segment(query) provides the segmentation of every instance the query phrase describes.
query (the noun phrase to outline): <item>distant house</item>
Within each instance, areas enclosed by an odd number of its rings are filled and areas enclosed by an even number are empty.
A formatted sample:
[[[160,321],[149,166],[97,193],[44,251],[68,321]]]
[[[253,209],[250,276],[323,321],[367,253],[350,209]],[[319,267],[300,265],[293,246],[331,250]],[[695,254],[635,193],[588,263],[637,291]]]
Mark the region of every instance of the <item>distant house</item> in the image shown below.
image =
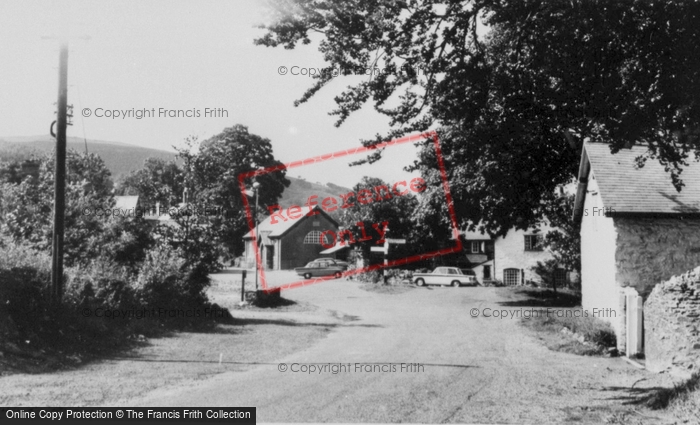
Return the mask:
[[[481,282],[485,281],[498,280],[507,285],[521,285],[528,282],[541,283],[541,278],[531,270],[539,261],[543,262],[553,258],[552,254],[543,249],[543,237],[552,228],[548,226],[526,230],[511,229],[504,237],[494,237],[474,231],[463,232],[464,252],[470,268],[476,272],[477,279]],[[570,278],[570,273],[562,267],[555,277],[558,285],[564,285]]]
[[[655,285],[670,278],[700,265],[700,164],[691,160],[680,176],[686,185],[679,194],[672,184],[671,177],[657,161],[650,160],[641,168],[636,167],[635,159],[646,152],[646,146],[636,146],[611,154],[608,144],[586,143],[583,149],[578,178],[578,187],[573,218],[581,223],[581,248],[582,266],[581,275],[583,308],[590,312],[610,312],[597,316],[612,323],[618,337],[618,347],[629,353],[641,350],[642,320],[627,320],[627,310],[641,317],[641,311],[637,311],[640,300],[645,300]],[[636,339],[632,342],[627,341],[627,335]]]
[[[324,231],[338,232],[339,224],[320,208],[316,206],[313,210],[297,219],[288,218],[285,222],[278,219],[273,223],[273,216],[268,217],[253,230],[244,236],[245,246],[245,260],[248,267],[254,267],[256,258],[255,250],[252,242],[253,234],[258,234],[258,244],[263,266],[269,270],[290,269],[304,266],[309,262],[321,256],[320,253],[334,245],[333,239],[327,232],[323,245],[321,238]]]
[[[494,270],[494,261],[495,247],[494,240],[489,236],[476,231],[466,231],[462,233],[463,241],[463,250],[468,265],[476,274],[477,280],[482,283],[491,281],[495,279]]]

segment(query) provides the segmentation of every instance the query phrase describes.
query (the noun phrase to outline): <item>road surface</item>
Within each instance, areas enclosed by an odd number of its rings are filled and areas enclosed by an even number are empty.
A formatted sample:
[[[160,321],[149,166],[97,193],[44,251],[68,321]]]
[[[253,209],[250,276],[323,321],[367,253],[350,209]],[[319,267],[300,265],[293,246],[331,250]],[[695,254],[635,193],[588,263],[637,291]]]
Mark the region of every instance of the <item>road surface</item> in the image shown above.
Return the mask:
[[[601,423],[615,414],[631,410],[623,402],[631,400],[630,386],[650,375],[634,368],[620,359],[585,357],[550,351],[515,320],[482,317],[485,308],[502,309],[504,288],[415,288],[400,294],[379,294],[363,290],[357,282],[334,280],[284,292],[285,298],[318,306],[314,311],[301,313],[249,312],[236,311],[235,316],[252,323],[268,320],[288,322],[290,326],[326,326],[332,329],[328,337],[303,350],[242,372],[227,372],[186,387],[164,388],[124,404],[151,406],[257,406],[258,422],[443,422],[518,423],[578,421]],[[300,370],[311,365],[350,365],[334,374],[329,366],[320,373],[305,373]],[[480,317],[472,318],[470,310],[479,309]],[[401,364],[421,364],[401,370]]]

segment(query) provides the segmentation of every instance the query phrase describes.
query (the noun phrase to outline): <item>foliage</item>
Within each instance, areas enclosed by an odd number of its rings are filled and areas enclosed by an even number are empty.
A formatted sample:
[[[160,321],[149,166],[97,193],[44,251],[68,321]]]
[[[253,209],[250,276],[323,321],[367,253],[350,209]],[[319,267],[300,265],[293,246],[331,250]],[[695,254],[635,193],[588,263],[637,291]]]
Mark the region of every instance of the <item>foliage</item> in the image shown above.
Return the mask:
[[[547,287],[552,287],[555,293],[557,289],[555,276],[556,270],[562,268],[555,259],[548,259],[543,262],[538,260],[535,266],[531,267],[532,271],[538,275],[542,279],[542,283]]]
[[[378,228],[387,233],[383,237],[394,238],[406,238],[413,242],[413,237],[414,224],[411,220],[411,215],[418,203],[416,197],[408,193],[402,196],[392,196],[388,199],[384,198],[380,200],[379,196],[375,191],[375,187],[386,186],[391,189],[391,185],[378,178],[364,176],[353,188],[354,194],[347,199],[347,203],[353,206],[341,210],[340,221],[344,228],[352,233],[353,246],[361,249],[363,258],[370,258],[370,248],[384,242]],[[358,192],[368,190],[372,197],[372,201],[364,204],[358,201]],[[381,195],[385,195],[385,191],[381,191]],[[357,225],[362,222],[362,226]]]
[[[700,155],[700,102],[700,75],[697,71],[700,2],[574,0],[569,2],[477,0],[376,0],[347,2],[336,0],[277,0],[272,7],[272,22],[256,44],[289,49],[311,43],[313,35],[320,34],[319,49],[330,69],[365,74],[334,99],[338,107],[329,113],[338,117],[337,126],[367,103],[390,118],[391,132],[362,142],[366,145],[431,128],[440,128],[440,139],[455,205],[463,226],[480,226],[490,234],[502,236],[511,228],[527,229],[544,218],[543,201],[575,176],[583,140],[609,143],[613,152],[639,141],[650,147],[646,157],[656,158],[671,172],[676,186],[681,187],[679,167],[693,150]],[[426,144],[414,168],[421,171],[429,186],[439,185],[433,148]],[[337,77],[337,73],[322,72],[295,105],[304,103]],[[376,151],[367,160],[378,161],[382,151]]]
[[[523,325],[541,333],[540,339],[552,350],[581,355],[599,355],[606,354],[608,348],[617,346],[615,333],[610,324],[599,319],[585,315],[582,309],[565,309],[559,310],[543,309],[537,314],[533,313],[531,317],[521,321]],[[574,335],[582,336],[586,344],[576,339]],[[566,334],[561,331],[565,328],[569,330]],[[553,311],[547,315],[546,311]]]
[[[545,206],[546,216],[550,224],[554,229],[547,232],[544,238],[543,245],[553,256],[556,262],[562,267],[571,271],[581,272],[581,255],[580,250],[581,246],[580,223],[573,220],[572,218],[575,199],[575,195],[563,195],[553,199]]]
[[[227,259],[240,255],[244,248],[242,238],[250,229],[244,209],[242,196],[238,178],[240,174],[262,168],[278,167],[278,171],[267,173],[254,178],[259,184],[258,202],[261,210],[267,212],[269,206],[276,204],[285,189],[291,183],[285,178],[286,169],[273,155],[270,140],[250,133],[244,125],[236,125],[225,129],[220,133],[201,143],[199,151],[195,153],[196,140],[190,139],[185,147],[179,149],[178,157],[184,162],[185,184],[191,194],[192,202],[196,208],[217,207],[219,212],[205,218],[210,234],[214,237],[213,241],[224,248],[223,256]],[[244,182],[250,188],[254,180]],[[255,209],[252,201],[250,209]]]
[[[100,238],[104,225],[104,212],[110,210],[114,204],[110,174],[101,159],[93,154],[85,154],[69,150],[66,157],[67,167],[65,197],[66,201],[65,220],[65,261],[68,266],[87,261],[98,256],[103,248]],[[54,160],[52,155],[46,155],[41,158],[38,179],[30,176],[24,178],[19,184],[8,181],[0,183],[0,231],[16,240],[26,241],[36,250],[43,251],[50,250],[53,230],[52,222],[54,183]]]
[[[146,158],[143,168],[131,172],[122,178],[118,186],[118,195],[138,195],[141,208],[154,209],[158,201],[162,210],[178,204],[182,198],[183,192],[183,182],[184,178],[182,170],[175,160],[168,160],[160,158]]]

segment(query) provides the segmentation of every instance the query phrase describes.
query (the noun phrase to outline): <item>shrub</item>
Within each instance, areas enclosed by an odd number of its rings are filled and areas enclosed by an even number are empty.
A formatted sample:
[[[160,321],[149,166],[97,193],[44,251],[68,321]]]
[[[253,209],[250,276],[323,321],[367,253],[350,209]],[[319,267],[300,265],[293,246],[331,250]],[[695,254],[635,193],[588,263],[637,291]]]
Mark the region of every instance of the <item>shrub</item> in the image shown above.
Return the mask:
[[[194,308],[202,308],[209,305],[205,290],[210,284],[207,268],[202,264],[198,264],[193,267],[187,267],[184,260],[175,251],[166,247],[162,250],[149,252],[136,278],[134,290],[139,304],[146,308],[150,308],[174,310]]]

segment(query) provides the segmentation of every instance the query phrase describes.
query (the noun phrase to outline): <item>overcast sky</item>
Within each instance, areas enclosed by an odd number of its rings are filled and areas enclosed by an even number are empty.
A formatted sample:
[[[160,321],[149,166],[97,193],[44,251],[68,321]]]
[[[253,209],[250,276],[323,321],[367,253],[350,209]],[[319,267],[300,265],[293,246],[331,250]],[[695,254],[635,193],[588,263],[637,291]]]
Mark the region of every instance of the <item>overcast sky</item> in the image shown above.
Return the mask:
[[[74,105],[74,125],[68,129],[68,135],[100,140],[114,141],[167,150],[191,134],[205,139],[234,124],[246,124],[251,132],[270,139],[277,159],[288,162],[359,145],[359,139],[369,138],[388,129],[387,120],[368,107],[352,116],[339,129],[334,126],[335,119],[327,114],[334,106],[333,98],[347,85],[364,77],[339,77],[309,102],[295,108],[293,104],[313,82],[309,77],[290,75],[304,68],[324,67],[324,63],[314,44],[291,50],[254,46],[252,40],[265,32],[255,26],[266,21],[265,2],[252,0],[222,1],[92,1],[52,2],[0,0],[0,136],[26,136],[46,134],[54,117],[58,76],[58,41],[49,37],[61,34],[61,22],[65,22],[71,37],[90,36],[90,41],[72,37],[69,56],[69,103]],[[352,185],[364,175],[378,176],[391,182],[409,175],[400,170],[416,156],[412,143],[386,150],[386,158],[374,165],[349,168],[346,160],[330,161],[321,166],[296,168],[288,173],[315,181]],[[106,110],[154,109],[181,110],[198,110],[201,117],[183,118],[154,117],[141,119],[96,117],[99,108]],[[227,110],[228,117],[203,117],[206,108]],[[91,117],[82,117],[84,107],[93,110]],[[287,67],[287,75],[280,75],[279,68]]]

